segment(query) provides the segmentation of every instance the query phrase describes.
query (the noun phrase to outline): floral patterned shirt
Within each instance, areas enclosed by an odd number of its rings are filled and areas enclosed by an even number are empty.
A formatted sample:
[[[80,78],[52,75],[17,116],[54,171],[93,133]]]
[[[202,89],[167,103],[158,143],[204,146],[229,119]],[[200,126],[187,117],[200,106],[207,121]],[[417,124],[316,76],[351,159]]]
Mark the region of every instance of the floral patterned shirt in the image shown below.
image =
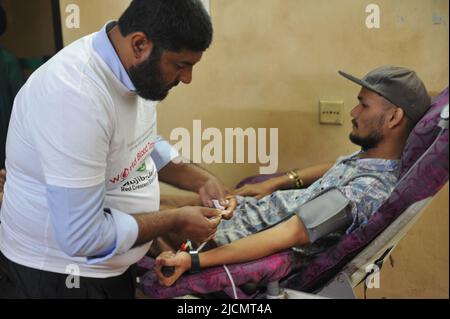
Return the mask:
[[[336,188],[350,201],[349,208],[353,217],[353,221],[345,230],[346,234],[366,223],[387,198],[393,189],[398,179],[399,171],[399,161],[371,158],[360,158],[359,155],[363,152],[357,152],[349,156],[339,158],[333,167],[321,178],[305,189],[297,189],[277,191],[259,200],[252,197],[237,196],[238,203],[234,217],[230,220],[221,221],[214,241],[220,246],[255,233],[280,222],[299,212],[300,206],[329,189]]]

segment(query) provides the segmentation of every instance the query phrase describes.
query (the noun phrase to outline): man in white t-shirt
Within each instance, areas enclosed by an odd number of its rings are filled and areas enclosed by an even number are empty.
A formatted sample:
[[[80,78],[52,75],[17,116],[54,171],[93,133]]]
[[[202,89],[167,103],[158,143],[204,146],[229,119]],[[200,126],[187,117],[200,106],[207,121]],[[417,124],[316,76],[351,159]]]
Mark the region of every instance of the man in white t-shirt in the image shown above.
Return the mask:
[[[199,0],[133,0],[118,22],[109,22],[98,32],[87,36],[66,47],[32,75],[16,98],[8,132],[6,168],[8,173],[0,217],[0,257],[17,292],[14,297],[38,298],[125,298],[134,296],[134,282],[131,266],[146,254],[153,239],[167,233],[174,232],[198,242],[212,237],[221,218],[217,210],[207,207],[187,207],[163,212],[159,211],[159,180],[183,189],[198,192],[205,206],[211,206],[211,199],[223,199],[228,189],[216,178],[195,165],[171,163],[176,154],[168,143],[156,135],[156,104],[167,96],[169,90],[180,82],[191,83],[193,66],[199,61],[212,40],[212,26],[208,15]]]

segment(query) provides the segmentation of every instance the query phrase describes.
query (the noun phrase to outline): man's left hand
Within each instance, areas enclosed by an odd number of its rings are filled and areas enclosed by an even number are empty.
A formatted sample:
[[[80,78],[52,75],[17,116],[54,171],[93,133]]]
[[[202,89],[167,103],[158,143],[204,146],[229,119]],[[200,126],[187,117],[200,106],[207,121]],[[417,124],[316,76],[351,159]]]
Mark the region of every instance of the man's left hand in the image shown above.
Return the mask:
[[[204,206],[210,207],[214,207],[212,202],[213,198],[218,200],[222,206],[226,206],[226,201],[225,197],[230,193],[229,189],[218,179],[214,177],[210,177],[207,181],[198,191],[201,200]]]

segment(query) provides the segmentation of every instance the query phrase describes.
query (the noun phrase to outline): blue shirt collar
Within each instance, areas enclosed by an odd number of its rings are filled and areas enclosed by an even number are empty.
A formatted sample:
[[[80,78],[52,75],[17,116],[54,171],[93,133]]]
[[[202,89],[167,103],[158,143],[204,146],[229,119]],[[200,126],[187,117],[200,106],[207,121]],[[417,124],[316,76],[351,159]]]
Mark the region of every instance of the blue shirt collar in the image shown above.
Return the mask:
[[[373,171],[378,171],[382,172],[387,171],[393,172],[399,170],[400,162],[399,160],[392,160],[376,158],[359,158],[358,155],[362,153],[362,150],[354,153],[349,156],[343,157],[338,162],[345,163],[351,163],[362,168]]]
[[[108,37],[107,30],[114,26],[117,22],[113,21],[109,21],[101,30],[94,35],[92,44],[93,48],[96,52],[107,65],[120,82],[130,91],[135,92],[136,89],[130,78],[119,57],[116,51]]]

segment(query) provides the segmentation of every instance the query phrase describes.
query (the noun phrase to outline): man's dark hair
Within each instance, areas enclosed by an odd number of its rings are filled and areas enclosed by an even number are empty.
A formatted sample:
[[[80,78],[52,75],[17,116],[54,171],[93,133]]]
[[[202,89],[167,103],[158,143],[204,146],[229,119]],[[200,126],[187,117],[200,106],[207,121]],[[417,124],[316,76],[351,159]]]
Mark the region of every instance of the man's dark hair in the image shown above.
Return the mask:
[[[119,26],[122,36],[126,36],[134,32],[144,32],[147,36],[156,46],[169,51],[179,52],[184,49],[197,52],[205,51],[210,45],[212,41],[213,30],[210,18],[203,5],[199,0],[133,0],[130,5],[122,15],[119,20]]]
[[[7,22],[6,17],[6,13],[0,4],[0,37],[6,30]]]

